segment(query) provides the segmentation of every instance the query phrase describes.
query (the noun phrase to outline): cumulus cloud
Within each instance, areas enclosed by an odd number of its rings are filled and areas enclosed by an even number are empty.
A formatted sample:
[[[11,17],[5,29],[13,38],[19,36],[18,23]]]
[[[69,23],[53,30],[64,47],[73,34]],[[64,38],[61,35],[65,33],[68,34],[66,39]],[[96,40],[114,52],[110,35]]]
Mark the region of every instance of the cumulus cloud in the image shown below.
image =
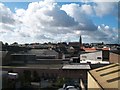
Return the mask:
[[[19,28],[21,33],[27,33],[27,37],[28,35],[34,38],[38,38],[43,35],[48,33],[53,34],[59,34],[64,33],[64,34],[69,32],[69,29],[67,28],[71,28],[73,26],[78,25],[78,22],[75,21],[74,18],[70,17],[65,11],[61,10],[60,10],[59,6],[55,3],[54,2],[48,3],[46,2],[48,1],[41,1],[39,2],[35,2],[31,3],[28,5],[28,9],[27,10],[21,9],[17,9],[16,12],[16,19],[20,21],[21,22],[21,26],[18,26],[21,28]],[[32,29],[31,27],[32,25]],[[39,36],[38,34],[39,32]]]
[[[97,16],[97,13],[97,7],[101,7],[103,6],[95,5],[97,6],[92,6],[86,3],[81,5],[75,3],[67,4],[60,6],[55,2],[54,1],[44,0],[46,1],[34,2],[33,2],[29,4],[27,9],[26,10],[21,8],[22,9],[17,9],[16,8],[15,13],[11,12],[10,9],[5,6],[3,5],[5,4],[0,3],[0,13],[1,13],[0,17],[2,17],[2,22],[0,22],[0,26],[2,27],[2,30],[0,30],[0,36],[1,40],[8,42],[12,42],[17,41],[21,43],[30,42],[48,42],[53,41],[51,42],[66,41],[66,42],[73,41],[78,41],[79,39],[79,35],[82,34],[84,38],[88,39],[89,38],[96,40],[101,40],[99,41],[111,39],[115,41],[117,37],[115,35],[117,34],[116,29],[114,29],[109,26],[103,24],[103,25],[98,26],[94,24],[92,20],[87,16],[91,15],[90,16],[96,13]],[[103,13],[99,16],[106,15],[106,13],[105,13]],[[101,10],[98,10],[99,11],[103,12]],[[105,10],[104,12],[108,11],[106,10]],[[9,37],[9,41],[8,39]]]
[[[82,3],[86,3],[93,2],[119,2],[119,0],[81,0]]]
[[[117,11],[116,7],[118,3],[118,0],[81,0],[82,4],[83,3],[85,4],[83,5],[82,6],[83,11],[87,14],[90,14],[94,12],[96,13],[94,14],[100,17],[102,17],[106,15],[111,14],[117,13]],[[89,3],[93,2],[92,3],[94,2],[94,5],[90,6],[92,5]]]
[[[73,18],[67,15],[65,11],[61,10],[60,9],[57,5],[56,3],[52,3],[51,1],[51,3],[47,3],[47,1],[42,1],[38,2],[35,2],[31,3],[28,5],[28,9],[26,11],[22,9],[19,10],[19,9],[15,12],[17,12],[17,16],[19,16],[19,18],[23,18],[20,20],[24,23],[28,24],[29,21],[31,25],[32,24],[33,20],[35,24],[38,25],[38,24],[41,25],[51,26],[55,26],[60,27],[58,26],[67,27],[72,26],[77,24],[79,23],[75,22]]]
[[[72,17],[78,22],[79,22],[79,25],[76,26],[75,29],[80,30],[89,30],[87,31],[91,30],[89,31],[96,30],[97,29],[96,25],[93,23],[91,19],[89,19],[85,13],[87,12],[86,5],[80,7],[79,4],[65,4],[67,5],[62,5],[61,9],[65,11],[66,13]],[[90,7],[89,5],[88,7]],[[86,8],[86,12],[85,10]]]
[[[87,14],[89,15],[93,14],[93,7],[91,5],[85,4],[81,6],[82,11]]]
[[[115,7],[117,3],[113,2],[96,2],[96,6],[95,4],[94,9],[96,13],[96,15],[101,17],[105,15],[116,13],[117,8],[116,10]]]
[[[2,23],[13,24],[15,22],[13,14],[10,10],[10,9],[4,6],[4,4],[0,3],[0,16],[2,20],[1,19]]]
[[[97,41],[101,42],[112,43],[118,43],[118,30],[115,28],[113,28],[109,26],[103,24],[97,27],[99,28],[95,31],[91,33],[87,33],[87,35],[89,35],[91,39],[96,41],[97,43]]]

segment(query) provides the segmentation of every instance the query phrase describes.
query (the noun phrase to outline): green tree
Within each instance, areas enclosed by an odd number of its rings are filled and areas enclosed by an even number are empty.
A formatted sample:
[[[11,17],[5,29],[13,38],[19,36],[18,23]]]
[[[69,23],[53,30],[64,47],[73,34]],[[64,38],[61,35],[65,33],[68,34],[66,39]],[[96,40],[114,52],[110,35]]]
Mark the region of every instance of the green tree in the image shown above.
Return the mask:
[[[40,81],[40,79],[39,74],[35,71],[34,70],[33,75],[34,81]]]

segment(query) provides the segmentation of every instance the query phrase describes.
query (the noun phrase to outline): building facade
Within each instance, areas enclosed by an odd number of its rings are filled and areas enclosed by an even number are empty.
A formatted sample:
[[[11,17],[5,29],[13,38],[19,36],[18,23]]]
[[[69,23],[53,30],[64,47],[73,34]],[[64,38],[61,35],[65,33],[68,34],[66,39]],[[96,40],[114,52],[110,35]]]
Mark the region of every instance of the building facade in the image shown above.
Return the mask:
[[[119,67],[120,69],[120,64],[111,64],[109,65],[95,69],[89,71],[88,74],[88,90],[92,90],[90,89],[94,90],[98,89],[99,90],[119,90],[120,89],[119,85],[120,79],[119,72],[120,74],[120,70]]]

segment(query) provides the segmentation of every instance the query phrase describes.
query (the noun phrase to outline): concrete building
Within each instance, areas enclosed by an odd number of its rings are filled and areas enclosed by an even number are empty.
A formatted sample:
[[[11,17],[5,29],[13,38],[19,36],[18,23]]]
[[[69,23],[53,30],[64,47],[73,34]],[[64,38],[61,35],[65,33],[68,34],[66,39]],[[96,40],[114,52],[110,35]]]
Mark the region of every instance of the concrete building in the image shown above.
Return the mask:
[[[36,56],[36,58],[39,59],[58,59],[59,55],[58,52],[54,51],[56,50],[43,49],[33,49],[31,50],[26,53],[31,54],[37,55]]]
[[[10,54],[12,54],[8,51],[0,51],[0,64],[4,65],[8,65],[11,64],[11,58],[10,60],[11,56]]]
[[[11,54],[12,63],[15,64],[25,64],[29,62],[30,61],[35,61],[36,59],[36,55],[30,54],[21,54],[17,53],[19,54]]]
[[[64,59],[37,59],[33,61],[29,61],[26,63],[31,64],[35,64],[33,65],[37,64],[44,65],[49,65],[58,64],[62,64],[64,61]]]
[[[63,64],[66,60],[67,62],[70,60],[66,59],[55,59],[53,58],[52,60],[52,58],[48,56],[47,58],[47,55],[45,59],[39,59],[35,56],[37,55],[31,54],[11,54],[12,65],[13,64],[35,64],[33,65],[38,64],[43,65],[41,64],[46,65],[44,64],[48,65],[51,64],[49,65],[54,64]]]
[[[81,54],[80,57],[80,63],[84,63],[89,62],[99,63],[105,61],[109,61],[109,51],[100,50],[102,51],[97,51],[86,53]]]
[[[34,75],[32,75],[35,70],[38,74],[40,78],[55,78],[59,77],[64,78],[62,77],[67,78],[78,80],[82,80],[84,85],[85,85],[86,89],[87,87],[87,73],[89,69],[90,71],[90,66],[87,64],[75,64],[77,65],[73,64],[75,65],[70,64],[72,65],[68,64],[70,65],[56,64],[52,65],[48,64],[50,65],[44,64],[45,65],[41,64],[43,65],[38,64],[32,65],[34,64],[27,64],[24,66],[15,66],[13,67],[9,66],[3,67],[3,70],[6,71],[12,71],[18,73],[20,75],[21,75],[25,72],[28,72],[28,70],[31,74],[32,77]]]
[[[116,51],[114,52],[110,52],[110,54],[109,59],[110,63],[120,63],[120,51]]]
[[[120,71],[119,67],[120,69],[120,64],[111,64],[109,65],[95,69],[89,71],[88,74],[88,90],[97,90],[95,89],[100,90],[120,90],[120,85],[119,87],[120,80],[120,76],[119,75]]]
[[[94,61],[98,60],[96,61],[102,61],[102,51],[94,51],[96,52],[85,53],[80,55],[80,59],[84,61],[86,60],[90,60]]]
[[[6,83],[6,79],[8,78],[6,78],[8,73],[9,72],[5,71],[0,70],[0,90],[3,90],[1,89],[7,86]]]

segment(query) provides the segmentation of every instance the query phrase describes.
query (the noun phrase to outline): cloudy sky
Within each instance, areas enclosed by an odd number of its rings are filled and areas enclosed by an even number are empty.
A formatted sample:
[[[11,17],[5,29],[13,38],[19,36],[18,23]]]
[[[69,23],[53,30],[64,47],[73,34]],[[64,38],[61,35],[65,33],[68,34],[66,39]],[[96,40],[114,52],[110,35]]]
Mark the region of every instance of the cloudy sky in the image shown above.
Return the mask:
[[[83,41],[83,42],[88,43],[95,42],[116,43],[118,43],[118,3],[116,2],[97,2],[97,0],[92,0],[92,2],[88,2],[87,0],[81,0],[81,2],[58,2],[51,0],[43,0],[45,1],[31,2],[1,2],[0,5],[0,41],[11,43],[15,42],[22,43],[29,43],[38,42],[42,43],[47,42],[64,42],[79,41],[79,36],[82,35]]]

